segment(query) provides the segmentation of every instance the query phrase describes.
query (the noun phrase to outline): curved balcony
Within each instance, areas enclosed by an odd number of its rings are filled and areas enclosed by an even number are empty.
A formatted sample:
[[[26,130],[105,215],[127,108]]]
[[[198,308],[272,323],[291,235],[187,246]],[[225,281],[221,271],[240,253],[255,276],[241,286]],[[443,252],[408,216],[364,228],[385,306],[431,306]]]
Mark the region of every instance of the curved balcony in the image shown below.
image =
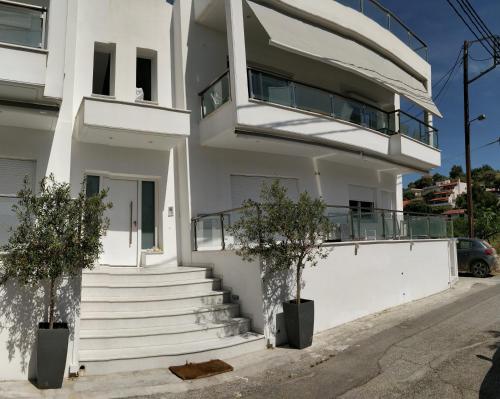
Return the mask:
[[[335,0],[338,2],[360,12],[369,18],[388,30],[420,56],[427,61],[428,59],[428,45],[422,40],[396,15],[377,1],[375,0]]]

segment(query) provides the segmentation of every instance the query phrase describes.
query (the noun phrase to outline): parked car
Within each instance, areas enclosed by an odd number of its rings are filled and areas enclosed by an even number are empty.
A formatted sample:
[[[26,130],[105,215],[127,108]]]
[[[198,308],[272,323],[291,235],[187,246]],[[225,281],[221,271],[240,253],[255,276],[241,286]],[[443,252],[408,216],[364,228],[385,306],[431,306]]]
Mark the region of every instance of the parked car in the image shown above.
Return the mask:
[[[490,273],[499,271],[500,265],[496,251],[488,242],[479,239],[459,238],[457,244],[458,268],[460,272],[472,273],[475,277],[486,278]]]

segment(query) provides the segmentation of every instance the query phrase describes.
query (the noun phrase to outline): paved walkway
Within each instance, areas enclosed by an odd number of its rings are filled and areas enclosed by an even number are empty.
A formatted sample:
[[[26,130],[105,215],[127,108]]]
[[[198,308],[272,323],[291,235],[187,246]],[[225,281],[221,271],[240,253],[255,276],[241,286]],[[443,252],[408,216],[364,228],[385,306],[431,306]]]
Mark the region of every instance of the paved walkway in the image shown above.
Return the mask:
[[[182,382],[165,369],[80,378],[66,381],[61,391],[39,391],[28,382],[0,382],[0,398],[148,398],[182,399],[187,398],[357,398],[500,398],[500,352],[496,352],[500,344],[500,276],[481,280],[468,277],[461,278],[458,284],[446,292],[349,323],[315,336],[313,347],[301,351],[284,348],[265,350],[228,361],[236,368],[234,372],[193,382]]]

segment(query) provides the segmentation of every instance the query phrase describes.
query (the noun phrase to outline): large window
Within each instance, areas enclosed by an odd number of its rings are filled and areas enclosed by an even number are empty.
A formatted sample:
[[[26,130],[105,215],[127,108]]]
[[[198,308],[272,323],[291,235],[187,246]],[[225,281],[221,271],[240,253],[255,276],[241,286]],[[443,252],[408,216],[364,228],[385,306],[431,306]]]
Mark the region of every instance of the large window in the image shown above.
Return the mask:
[[[114,95],[115,53],[115,44],[111,44],[95,43],[94,48],[93,79],[92,93],[99,95],[112,96]]]

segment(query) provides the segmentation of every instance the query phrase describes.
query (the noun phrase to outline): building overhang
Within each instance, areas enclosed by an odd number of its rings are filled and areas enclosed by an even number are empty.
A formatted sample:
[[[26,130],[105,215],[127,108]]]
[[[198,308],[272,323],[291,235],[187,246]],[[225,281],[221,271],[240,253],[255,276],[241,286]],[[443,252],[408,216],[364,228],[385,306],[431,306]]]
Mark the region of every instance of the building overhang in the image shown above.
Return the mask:
[[[76,139],[83,142],[122,147],[158,150],[168,150],[174,147],[182,140],[189,136],[190,130],[190,111],[159,107],[155,105],[140,103],[132,103],[94,97],[84,97],[76,117],[74,132]]]

